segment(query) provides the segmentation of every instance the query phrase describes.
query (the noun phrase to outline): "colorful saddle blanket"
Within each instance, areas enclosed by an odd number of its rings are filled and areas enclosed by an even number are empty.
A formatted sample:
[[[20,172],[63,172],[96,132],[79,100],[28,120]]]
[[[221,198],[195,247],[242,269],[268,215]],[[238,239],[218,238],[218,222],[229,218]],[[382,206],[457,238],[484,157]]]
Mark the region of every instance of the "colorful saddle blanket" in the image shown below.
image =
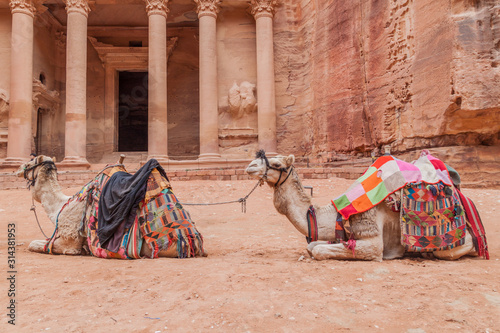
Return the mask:
[[[408,163],[391,156],[383,156],[376,160],[354,184],[342,195],[331,201],[337,210],[347,220],[349,216],[369,210],[381,202],[391,194],[410,183],[426,182],[428,184],[435,184],[441,182],[446,185],[452,185],[451,179],[444,163],[431,155],[425,149],[421,154],[420,158],[412,163]]]
[[[86,207],[82,220],[81,229],[87,238],[88,251],[94,256],[102,258],[135,259],[140,258],[141,248],[145,245],[150,247],[152,254],[152,258],[157,258],[160,250],[175,249],[179,258],[193,257],[204,254],[203,243],[203,238],[196,228],[189,214],[178,201],[172,190],[169,182],[155,168],[151,173],[147,182],[147,188],[144,200],[140,203],[136,213],[136,217],[130,229],[124,231],[118,252],[111,252],[101,247],[97,233],[98,227],[98,220],[99,200],[103,187],[114,173],[120,171],[126,171],[123,166],[117,165],[108,168],[101,172],[90,182],[83,187],[81,191],[74,195],[70,200],[86,201]],[[50,248],[46,251],[50,253]]]
[[[99,247],[97,232],[97,220],[98,200],[93,202],[88,221],[89,247],[95,256],[107,258],[118,257],[124,259],[140,258],[140,254],[143,239],[151,249],[152,258],[157,258],[159,251],[174,247],[179,258],[191,257],[204,254],[203,241],[201,234],[197,230],[189,214],[178,201],[172,190],[169,182],[156,169],[151,172],[148,180],[145,198],[140,204],[133,225],[123,237],[122,244],[118,253],[113,253]],[[99,188],[100,190],[112,174],[110,173],[102,177]]]
[[[429,252],[439,250],[450,249],[465,243],[466,228],[467,226],[464,211],[461,206],[460,199],[456,190],[454,191],[452,186],[447,186],[441,182],[433,185],[422,182],[405,185],[403,192],[401,208],[402,210],[401,219],[401,242],[408,252]]]

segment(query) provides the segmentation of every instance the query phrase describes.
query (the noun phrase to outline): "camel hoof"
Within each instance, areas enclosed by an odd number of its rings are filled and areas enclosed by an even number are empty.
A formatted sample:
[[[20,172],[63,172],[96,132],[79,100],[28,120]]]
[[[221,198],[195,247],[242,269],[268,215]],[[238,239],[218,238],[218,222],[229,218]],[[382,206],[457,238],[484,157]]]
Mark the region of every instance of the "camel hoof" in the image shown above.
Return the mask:
[[[313,254],[313,249],[318,245],[323,244],[327,244],[327,242],[323,241],[314,241],[316,242],[311,242],[307,247],[307,251],[310,256],[310,257],[314,257]]]
[[[47,241],[41,240],[35,240],[31,242],[28,247],[28,250],[32,252],[43,253],[46,242]]]

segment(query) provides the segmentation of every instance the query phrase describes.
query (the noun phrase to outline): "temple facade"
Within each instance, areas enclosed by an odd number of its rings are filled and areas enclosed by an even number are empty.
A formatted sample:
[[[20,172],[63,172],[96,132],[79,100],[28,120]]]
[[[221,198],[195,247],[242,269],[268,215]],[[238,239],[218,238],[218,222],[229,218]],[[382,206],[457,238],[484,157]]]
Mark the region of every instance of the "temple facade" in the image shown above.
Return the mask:
[[[389,1],[233,0],[0,0],[0,166],[15,166],[29,158],[30,153],[54,156],[61,165],[85,168],[90,164],[114,162],[124,152],[128,161],[144,161],[153,157],[162,162],[182,165],[190,161],[198,166],[217,166],[218,161],[241,161],[250,159],[258,149],[265,149],[268,155],[293,153],[298,157],[324,162],[380,154],[386,145],[395,153],[406,153],[429,148],[442,151],[448,161],[458,152],[474,157],[474,167],[494,169],[498,162],[500,142],[500,5],[497,1],[403,0]],[[471,160],[466,160],[463,167],[471,167]]]
[[[274,87],[273,18],[277,1],[225,1],[222,6],[221,0],[165,0],[89,1],[85,0],[45,1],[14,0],[2,2],[0,9],[2,52],[0,58],[2,70],[0,89],[3,114],[1,132],[4,140],[1,153],[5,164],[19,164],[33,153],[54,156],[64,164],[84,167],[90,163],[115,162],[117,154],[126,153],[131,159],[186,160],[213,161],[223,159],[248,159],[259,146],[276,155],[276,120]],[[256,97],[258,91],[260,97],[258,108]]]

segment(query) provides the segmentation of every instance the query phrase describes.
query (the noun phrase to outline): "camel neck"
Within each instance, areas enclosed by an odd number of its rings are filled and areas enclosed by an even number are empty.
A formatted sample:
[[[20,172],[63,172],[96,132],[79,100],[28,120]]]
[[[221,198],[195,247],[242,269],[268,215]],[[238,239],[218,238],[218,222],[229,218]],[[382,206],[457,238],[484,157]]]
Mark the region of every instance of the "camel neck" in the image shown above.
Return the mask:
[[[311,198],[304,192],[297,175],[294,171],[287,181],[274,189],[274,203],[275,207],[279,213],[285,215],[300,233],[307,235],[308,231],[307,219],[306,214],[308,209],[311,204]]]
[[[52,222],[55,224],[57,216],[63,205],[67,202],[70,197],[63,194],[58,183],[57,179],[53,176],[46,177],[40,177],[37,181],[34,187],[32,195],[35,200],[40,202],[42,206]]]
[[[274,205],[278,212],[286,216],[299,232],[306,236],[308,235],[307,211],[312,204],[310,196],[306,194],[295,171],[286,182],[274,189]],[[315,207],[315,211],[317,220],[318,234],[318,239],[321,240],[333,241],[335,236],[335,224],[336,212],[332,204],[321,207]]]

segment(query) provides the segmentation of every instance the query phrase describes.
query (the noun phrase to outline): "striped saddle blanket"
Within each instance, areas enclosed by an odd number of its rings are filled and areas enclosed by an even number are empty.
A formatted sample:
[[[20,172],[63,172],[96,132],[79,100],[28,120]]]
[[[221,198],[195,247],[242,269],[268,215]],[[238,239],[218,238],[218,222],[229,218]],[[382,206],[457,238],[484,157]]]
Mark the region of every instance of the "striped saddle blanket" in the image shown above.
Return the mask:
[[[441,182],[434,184],[428,184],[424,182],[407,184],[403,190],[402,202],[401,207],[402,211],[401,218],[401,242],[405,247],[407,251],[414,252],[429,252],[439,250],[450,249],[465,243],[465,238],[467,225],[464,212],[457,192],[453,186],[449,186]]]

